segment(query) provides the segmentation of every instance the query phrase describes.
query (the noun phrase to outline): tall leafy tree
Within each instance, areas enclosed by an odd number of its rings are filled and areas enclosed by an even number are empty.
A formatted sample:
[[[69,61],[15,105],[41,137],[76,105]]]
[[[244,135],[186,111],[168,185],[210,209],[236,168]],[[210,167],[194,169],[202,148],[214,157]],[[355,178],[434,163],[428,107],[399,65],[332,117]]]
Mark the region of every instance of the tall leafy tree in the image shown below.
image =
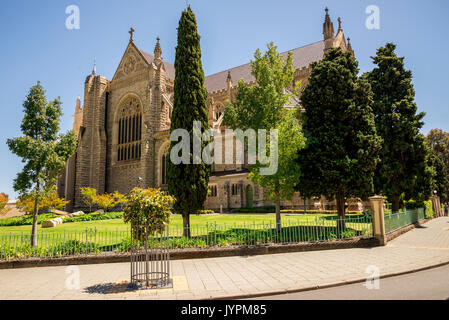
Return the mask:
[[[436,156],[440,157],[447,167],[449,167],[449,133],[444,131],[440,129],[432,129],[427,136],[428,139],[434,151]]]
[[[250,171],[249,180],[266,188],[268,199],[274,201],[276,206],[276,219],[277,229],[280,233],[281,225],[280,202],[284,199],[291,199],[295,191],[295,186],[299,178],[299,167],[295,160],[298,152],[306,144],[301,127],[296,117],[297,113],[297,97],[299,89],[299,82],[293,86],[295,69],[293,65],[291,52],[285,57],[277,53],[277,47],[270,42],[264,55],[258,48],[254,56],[255,60],[250,62],[253,76],[255,77],[257,84],[253,86],[249,86],[241,79],[238,84],[238,90],[235,100],[231,105],[229,102],[225,110],[224,122],[233,129],[255,129],[266,129],[268,136],[271,129],[278,129],[278,167],[277,172],[271,175],[260,175],[260,168],[266,166],[259,162],[255,165],[249,166]],[[291,111],[285,108],[290,105]]]
[[[62,114],[61,107],[61,102],[59,98],[47,103],[45,95],[45,91],[39,81],[36,85],[31,88],[27,97],[23,104],[24,112],[24,117],[21,125],[22,137],[7,140],[8,147],[13,153],[20,157],[25,164],[23,169],[14,181],[14,188],[21,196],[28,195],[32,196],[34,200],[33,221],[31,237],[31,246],[37,246],[37,219],[39,208],[39,202],[48,194],[55,191],[56,182],[60,172],[65,166],[67,161],[73,154],[76,148],[76,135],[71,131],[65,134],[59,134],[59,122]]]
[[[298,160],[301,168],[300,181],[298,188],[302,195],[308,197],[318,197],[323,195],[330,199],[336,199],[338,212],[341,222],[340,227],[344,228],[345,209],[345,203],[348,198],[359,197],[364,199],[373,194],[373,175],[379,160],[378,155],[381,146],[382,140],[376,133],[372,103],[372,93],[369,83],[365,80],[358,77],[358,61],[349,53],[337,48],[328,50],[323,60],[312,64],[312,72],[310,78],[310,83],[304,90],[301,99],[304,110],[302,114],[303,128],[307,141],[305,149],[300,151]]]
[[[260,169],[263,166],[259,163],[250,168],[249,179],[255,183],[260,185],[265,188],[266,192],[265,194],[268,199],[274,201],[276,209],[276,219],[277,231],[281,233],[281,219],[280,208],[281,200],[291,200],[295,192],[295,187],[299,180],[300,168],[298,162],[296,161],[298,152],[305,146],[305,139],[297,117],[297,109],[282,112],[285,114],[277,124],[275,129],[278,129],[278,168],[276,173],[271,175],[262,175]]]
[[[432,129],[427,136],[428,140],[433,152],[433,165],[435,169],[436,173],[435,182],[435,187],[440,197],[442,202],[449,202],[449,133],[444,131],[440,129]]]
[[[404,58],[396,55],[395,50],[396,46],[388,42],[385,47],[378,48],[376,56],[372,57],[375,68],[363,76],[370,82],[372,88],[374,101],[373,108],[375,115],[377,131],[384,141],[380,155],[381,161],[377,169],[375,177],[375,186],[376,192],[386,195],[391,202],[393,211],[399,211],[400,197],[413,198],[421,197],[423,193],[430,193],[432,181],[424,177],[429,173],[428,161],[429,156],[424,137],[420,132],[423,125],[424,113],[417,113],[417,106],[414,100],[415,93],[412,83],[412,72],[404,68]]]
[[[190,215],[202,209],[207,196],[211,167],[199,159],[193,159],[199,156],[192,152],[194,136],[194,121],[201,122],[201,131],[209,129],[207,106],[207,91],[204,85],[204,72],[202,67],[201,56],[200,37],[197,31],[197,23],[195,15],[189,6],[182,14],[179,22],[178,33],[178,44],[176,50],[175,66],[176,72],[174,88],[174,102],[171,126],[171,132],[177,129],[186,129],[190,135],[190,164],[182,164],[176,165],[169,161],[167,176],[169,193],[175,197],[174,211],[183,215],[184,235],[190,238]],[[170,152],[175,144],[172,142]],[[202,149],[206,144],[202,142]],[[193,164],[199,162],[201,164]]]

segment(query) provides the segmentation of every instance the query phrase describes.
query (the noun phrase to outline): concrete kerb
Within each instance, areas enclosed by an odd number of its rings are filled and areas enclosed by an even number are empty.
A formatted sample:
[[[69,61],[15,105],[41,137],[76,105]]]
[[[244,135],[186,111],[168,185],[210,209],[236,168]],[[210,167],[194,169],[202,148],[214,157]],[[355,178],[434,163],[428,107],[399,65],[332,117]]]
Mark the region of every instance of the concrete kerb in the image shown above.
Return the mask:
[[[229,248],[209,249],[197,249],[189,250],[187,249],[171,252],[170,257],[171,260],[199,259],[209,258],[239,256],[251,256],[295,252],[318,251],[338,249],[361,248],[374,247],[379,245],[377,238],[359,238],[355,239],[329,242],[304,243],[281,245],[271,245],[256,247]],[[96,264],[111,263],[121,263],[130,261],[130,254],[112,254],[110,255],[86,256],[80,256],[49,259],[33,259],[5,261],[0,262],[0,269],[29,268],[55,266]]]
[[[366,282],[366,277],[351,280],[347,280],[339,282],[334,282],[332,283],[313,286],[294,289],[277,290],[270,292],[266,291],[253,294],[244,294],[236,295],[222,296],[209,299],[211,300],[235,300],[253,298],[270,296],[312,291],[321,289],[325,289],[337,287],[354,284]],[[379,279],[384,279],[403,275],[410,274],[433,269],[448,265],[449,265],[449,260],[438,264],[399,272],[395,272],[380,276]]]

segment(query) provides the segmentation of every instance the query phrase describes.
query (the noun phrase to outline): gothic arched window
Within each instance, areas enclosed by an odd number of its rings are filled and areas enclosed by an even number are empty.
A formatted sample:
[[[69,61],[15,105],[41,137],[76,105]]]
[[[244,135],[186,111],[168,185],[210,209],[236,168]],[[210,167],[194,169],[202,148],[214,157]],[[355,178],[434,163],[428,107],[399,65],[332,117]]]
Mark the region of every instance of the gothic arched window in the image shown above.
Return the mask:
[[[135,98],[131,98],[122,104],[119,110],[118,125],[117,157],[118,162],[135,160],[139,160],[141,156],[142,123],[142,109],[137,99]]]
[[[215,121],[218,121],[221,116],[223,113],[224,109],[222,105],[220,104],[218,104],[215,108]]]

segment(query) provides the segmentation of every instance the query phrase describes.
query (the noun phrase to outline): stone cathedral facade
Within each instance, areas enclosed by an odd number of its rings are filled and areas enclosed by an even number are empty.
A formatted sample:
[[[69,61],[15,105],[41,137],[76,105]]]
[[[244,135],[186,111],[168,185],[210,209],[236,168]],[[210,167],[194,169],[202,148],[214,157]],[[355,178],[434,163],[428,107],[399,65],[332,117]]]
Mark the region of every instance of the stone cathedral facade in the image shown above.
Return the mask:
[[[84,86],[84,102],[82,106],[80,98],[77,99],[73,128],[78,137],[78,146],[75,154],[69,161],[58,183],[59,195],[71,201],[67,210],[84,209],[80,191],[80,187],[93,187],[100,193],[119,191],[127,194],[133,187],[151,187],[167,189],[166,178],[170,130],[170,120],[173,107],[173,95],[175,72],[173,64],[163,60],[161,47],[158,38],[152,55],[140,49],[134,42],[134,30],[131,29],[129,43],[111,81],[96,73],[96,67],[86,79]],[[210,179],[210,194],[205,203],[205,209],[229,211],[233,208],[267,206],[263,188],[252,183],[248,178],[248,171],[245,165],[235,164],[213,165],[213,172]],[[209,94],[207,102],[210,126],[224,131],[223,116],[225,101],[235,99],[237,83],[242,78],[250,85],[256,81],[251,74],[250,64],[240,66],[205,77],[205,85]],[[323,58],[325,51],[331,48],[339,47],[354,54],[349,39],[345,39],[340,18],[338,20],[339,27],[336,33],[327,9],[323,29],[323,40],[291,50],[295,67],[295,80],[307,85],[311,69],[310,64]],[[323,199],[303,199],[297,193],[291,201],[284,201],[283,207],[302,209],[306,204],[309,209],[322,209],[332,207],[333,202]]]

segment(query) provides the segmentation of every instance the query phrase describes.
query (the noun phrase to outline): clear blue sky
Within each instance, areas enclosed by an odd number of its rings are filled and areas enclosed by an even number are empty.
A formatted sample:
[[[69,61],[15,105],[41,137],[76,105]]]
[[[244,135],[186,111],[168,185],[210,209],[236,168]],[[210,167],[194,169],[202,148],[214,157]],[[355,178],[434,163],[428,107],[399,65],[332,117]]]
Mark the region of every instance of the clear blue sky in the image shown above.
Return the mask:
[[[155,1],[151,0],[69,0],[22,1],[3,0],[0,4],[0,28],[1,32],[0,71],[1,115],[0,138],[0,192],[6,192],[14,199],[13,180],[22,167],[20,159],[10,153],[6,145],[6,139],[21,136],[20,123],[23,116],[22,104],[30,87],[40,80],[46,89],[48,100],[60,96],[63,102],[62,131],[71,129],[76,96],[83,93],[84,79],[92,70],[94,56],[97,56],[97,72],[111,79],[126,47],[129,37],[128,31],[131,26],[135,29],[135,44],[148,52],[153,53],[156,37],[160,35],[164,59],[173,63],[177,36],[176,30],[181,12],[186,6],[186,0]],[[406,58],[406,67],[413,71],[417,102],[420,110],[427,113],[423,133],[427,133],[432,128],[440,128],[449,131],[449,110],[448,106],[449,70],[448,58],[449,42],[447,38],[449,7],[448,0],[411,1],[351,0],[340,1],[332,0],[319,1],[289,0],[266,1],[262,0],[188,0],[196,15],[201,39],[204,71],[207,75],[249,62],[255,50],[272,41],[283,51],[321,40],[324,8],[328,6],[336,30],[338,16],[342,18],[345,35],[350,37],[362,73],[373,68],[370,58],[379,46],[391,41],[398,45],[397,52]],[[68,30],[65,26],[66,16],[65,10],[68,5],[77,5],[80,9],[80,30]],[[373,4],[380,8],[380,30],[369,30],[365,27],[366,7]]]

